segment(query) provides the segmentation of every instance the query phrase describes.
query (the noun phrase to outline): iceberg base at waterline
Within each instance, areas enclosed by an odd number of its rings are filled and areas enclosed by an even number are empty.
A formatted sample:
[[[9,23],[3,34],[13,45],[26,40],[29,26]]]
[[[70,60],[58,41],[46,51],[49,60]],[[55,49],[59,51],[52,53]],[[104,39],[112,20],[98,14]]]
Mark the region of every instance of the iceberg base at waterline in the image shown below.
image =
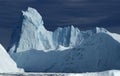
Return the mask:
[[[27,73],[3,73],[5,74],[1,73],[0,72],[0,76],[120,76],[120,70],[111,70],[107,71],[99,72],[94,72],[80,73],[33,73],[35,72]]]

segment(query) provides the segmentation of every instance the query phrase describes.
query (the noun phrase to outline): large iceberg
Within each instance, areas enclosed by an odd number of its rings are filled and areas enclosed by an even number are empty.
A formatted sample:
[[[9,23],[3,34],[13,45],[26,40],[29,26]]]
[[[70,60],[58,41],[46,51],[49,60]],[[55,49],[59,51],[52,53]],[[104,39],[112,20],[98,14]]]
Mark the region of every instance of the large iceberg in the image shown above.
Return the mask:
[[[109,33],[106,29],[97,27],[93,30],[85,31],[81,31],[77,28],[73,26],[71,26],[63,28],[58,27],[54,32],[46,30],[45,26],[44,28],[44,23],[42,19],[42,16],[37,12],[38,11],[34,9],[29,7],[27,11],[22,11],[24,19],[23,18],[22,26],[19,27],[15,33],[13,33],[13,35],[12,40],[10,45],[12,46],[9,47],[9,51],[14,52],[18,52],[25,51],[33,49],[40,50],[44,50],[46,52],[51,50],[55,50],[59,48],[59,46],[65,47],[69,48],[67,47],[71,48],[79,46],[82,42],[90,36],[94,34],[95,33],[100,33],[100,32],[108,34]],[[119,40],[120,42],[120,37]],[[63,48],[62,50],[64,50]],[[112,34],[111,35],[112,37]]]
[[[119,60],[120,54],[120,50],[119,52],[120,46],[120,35],[114,33],[110,33],[110,32],[103,28],[96,27],[94,30],[81,31],[77,28],[73,26],[66,27],[62,28],[58,28],[54,31],[49,31],[44,27],[44,23],[40,14],[34,8],[30,8],[30,6],[27,11],[23,11],[23,19],[22,26],[19,26],[15,32],[13,33],[10,45],[9,50],[8,50],[13,59],[15,60],[18,65],[18,67],[24,68],[26,70],[24,71],[47,72],[82,72],[95,71],[99,71],[113,69],[120,69],[120,58]]]
[[[22,73],[22,69],[17,68],[17,65],[16,64],[9,55],[2,45],[0,43],[0,73],[11,73],[20,72],[21,71]]]
[[[72,26],[64,28],[59,28],[57,29],[53,32],[46,30],[43,24],[43,21],[41,15],[34,9],[29,7],[27,11],[23,11],[23,15],[24,17],[23,22],[21,27],[17,29],[17,30],[13,35],[12,39],[14,39],[11,42],[10,51],[13,52],[19,52],[28,50],[32,49],[41,50],[47,51],[52,50],[59,48],[59,46],[69,47],[73,47],[81,43],[84,39],[81,35],[83,34],[81,34],[79,29]]]

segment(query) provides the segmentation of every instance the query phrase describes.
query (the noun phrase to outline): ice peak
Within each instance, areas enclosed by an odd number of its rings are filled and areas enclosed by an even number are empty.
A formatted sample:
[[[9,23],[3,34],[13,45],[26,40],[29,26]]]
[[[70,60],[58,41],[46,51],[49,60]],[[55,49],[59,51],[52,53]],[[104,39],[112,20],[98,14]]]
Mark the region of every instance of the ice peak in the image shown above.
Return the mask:
[[[96,33],[97,33],[104,32],[102,33],[108,32],[105,28],[96,27],[95,30],[96,28]]]
[[[28,7],[27,11],[22,11],[24,18],[23,23],[24,21],[30,23],[31,23],[35,26],[37,27],[41,26],[45,27],[42,25],[44,24],[42,18],[42,17],[36,9],[29,7]]]

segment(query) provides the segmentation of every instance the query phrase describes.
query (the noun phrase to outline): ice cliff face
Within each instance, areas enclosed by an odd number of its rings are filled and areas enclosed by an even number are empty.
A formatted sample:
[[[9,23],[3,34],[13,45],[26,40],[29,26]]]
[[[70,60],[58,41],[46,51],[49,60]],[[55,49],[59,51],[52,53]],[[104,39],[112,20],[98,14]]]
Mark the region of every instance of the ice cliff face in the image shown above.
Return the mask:
[[[27,11],[23,11],[23,19],[22,26],[18,27],[17,31],[16,31],[13,33],[11,43],[9,49],[10,54],[14,60],[15,60],[19,67],[23,68],[27,71],[48,72],[82,72],[95,71],[99,71],[113,69],[120,69],[120,59],[119,61],[120,53],[119,51],[120,47],[120,35],[114,33],[110,33],[110,32],[103,28],[96,27],[95,29],[85,31],[81,31],[77,28],[73,26],[66,27],[62,28],[57,28],[54,32],[46,30],[44,26],[44,23],[40,14],[34,9],[29,7]]]
[[[28,50],[32,49],[41,50],[47,51],[59,48],[59,46],[70,47],[72,47],[78,45],[78,43],[81,43],[83,39],[82,37],[79,29],[72,26],[71,27],[61,28],[56,29],[54,32],[49,31],[45,29],[43,21],[41,15],[34,9],[29,7],[27,11],[23,11],[23,15],[24,17],[22,25],[20,28],[17,29],[20,31],[14,33],[12,38],[10,50],[12,52],[19,52]]]

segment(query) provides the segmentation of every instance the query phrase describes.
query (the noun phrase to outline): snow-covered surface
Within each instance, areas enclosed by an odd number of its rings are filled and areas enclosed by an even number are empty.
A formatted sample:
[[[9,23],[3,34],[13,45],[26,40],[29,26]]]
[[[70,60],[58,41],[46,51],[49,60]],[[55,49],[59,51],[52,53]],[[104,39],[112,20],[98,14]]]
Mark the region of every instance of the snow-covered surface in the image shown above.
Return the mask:
[[[109,33],[111,32],[107,33],[112,36],[114,39],[120,43],[120,35],[115,33]]]
[[[111,33],[104,28],[101,28],[97,27],[94,29],[93,30],[81,31],[77,28],[73,26],[66,27],[62,28],[57,28],[54,32],[46,30],[43,24],[43,21],[41,15],[34,9],[29,7],[27,11],[23,11],[23,15],[24,17],[23,22],[21,28],[16,29],[19,30],[13,34],[9,50],[10,54],[15,61],[19,65],[17,66],[25,69],[25,71],[50,72],[83,72],[100,71],[114,69],[120,69],[120,35],[112,33]]]
[[[16,64],[9,55],[0,43],[0,73],[7,73],[20,72],[20,70],[21,70],[23,69],[18,69]]]
[[[19,73],[21,74],[17,73],[18,74],[12,73],[14,74],[10,73],[12,74],[8,73],[0,74],[0,76],[120,76],[120,71],[118,70],[109,70],[111,71],[98,72],[84,73]]]

